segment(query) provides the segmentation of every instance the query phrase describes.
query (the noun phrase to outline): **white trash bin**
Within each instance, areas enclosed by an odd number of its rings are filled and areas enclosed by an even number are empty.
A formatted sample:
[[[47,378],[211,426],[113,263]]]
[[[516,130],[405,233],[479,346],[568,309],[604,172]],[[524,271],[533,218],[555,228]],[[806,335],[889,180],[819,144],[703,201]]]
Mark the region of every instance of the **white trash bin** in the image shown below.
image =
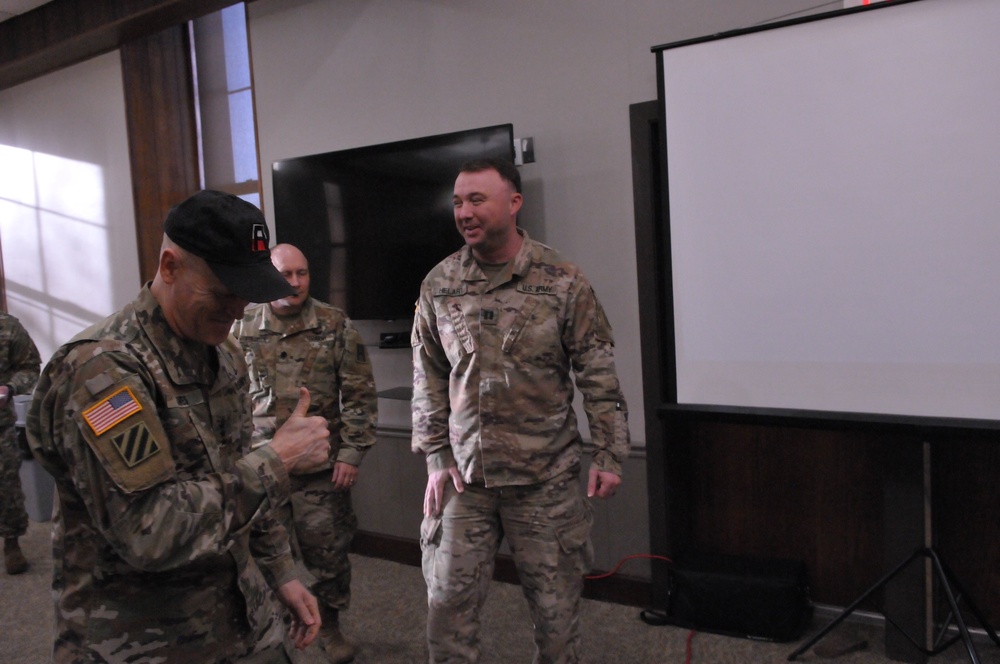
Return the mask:
[[[55,488],[54,479],[33,459],[23,460],[19,471],[22,487],[25,497],[25,508],[30,520],[38,522],[46,522],[52,520]],[[19,437],[24,435],[24,431],[28,406],[31,400],[31,395],[15,395],[13,401],[16,417],[17,433]]]
[[[27,411],[31,400],[31,395],[15,395],[13,398],[13,403],[16,419],[16,426],[23,428],[25,427]]]

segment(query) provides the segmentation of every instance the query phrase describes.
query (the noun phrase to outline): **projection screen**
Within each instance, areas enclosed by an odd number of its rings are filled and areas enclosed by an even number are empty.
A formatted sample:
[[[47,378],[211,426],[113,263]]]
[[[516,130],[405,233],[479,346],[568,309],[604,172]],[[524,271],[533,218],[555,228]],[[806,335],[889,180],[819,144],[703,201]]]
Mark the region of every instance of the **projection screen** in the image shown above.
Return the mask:
[[[996,0],[910,0],[756,29],[655,47],[661,74],[678,404],[1000,420],[1000,5]]]

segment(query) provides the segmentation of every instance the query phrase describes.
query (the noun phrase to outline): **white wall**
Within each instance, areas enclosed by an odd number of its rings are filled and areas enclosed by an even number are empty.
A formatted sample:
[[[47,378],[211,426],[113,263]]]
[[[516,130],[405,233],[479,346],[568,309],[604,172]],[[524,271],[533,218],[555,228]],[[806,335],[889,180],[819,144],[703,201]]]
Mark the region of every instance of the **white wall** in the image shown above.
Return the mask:
[[[38,347],[44,361],[79,330],[115,311],[137,294],[140,282],[120,59],[116,51],[0,92],[0,233],[8,310],[22,321]]]
[[[520,220],[533,236],[553,246],[578,263],[592,281],[615,329],[617,366],[630,407],[633,443],[644,445],[638,299],[639,280],[636,273],[628,105],[657,98],[654,45],[752,25],[819,5],[815,0],[547,0],[540,2],[469,0],[259,0],[248,5],[265,213],[272,224],[270,164],[278,159],[511,122],[518,137],[534,137],[536,162],[522,168],[526,201]]]

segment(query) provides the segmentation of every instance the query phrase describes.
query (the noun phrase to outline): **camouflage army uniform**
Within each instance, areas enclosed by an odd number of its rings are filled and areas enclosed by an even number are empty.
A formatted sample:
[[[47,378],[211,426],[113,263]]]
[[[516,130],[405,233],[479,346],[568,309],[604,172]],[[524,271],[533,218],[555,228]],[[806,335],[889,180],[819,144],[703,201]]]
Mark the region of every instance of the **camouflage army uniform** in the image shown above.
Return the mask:
[[[272,590],[296,577],[286,531],[268,513],[288,499],[288,476],[278,456],[269,449],[250,452],[251,423],[245,363],[234,339],[216,348],[182,340],[172,332],[148,286],[122,311],[80,333],[57,352],[42,373],[27,418],[29,441],[35,458],[55,477],[60,504],[55,526],[53,590],[57,598],[53,662],[233,662],[252,650],[279,649],[284,629]]]
[[[359,467],[367,450],[374,444],[377,415],[377,397],[370,363],[362,340],[343,311],[310,297],[299,314],[291,320],[275,315],[268,303],[248,307],[243,319],[234,323],[233,332],[243,347],[249,370],[254,429],[253,446],[267,445],[296,406],[299,386],[308,387],[311,396],[309,414],[326,417],[331,434],[330,469],[337,460]],[[357,525],[349,491],[333,489],[331,469],[316,473],[292,476],[291,512],[284,521],[292,526],[304,563],[317,580],[310,590],[321,602],[332,609],[343,610],[349,606],[351,571],[348,553]]]
[[[593,513],[579,486],[581,443],[573,407],[571,368],[582,393],[595,448],[592,463],[599,469],[620,474],[629,446],[626,406],[614,368],[611,327],[588,281],[574,265],[521,231],[523,243],[516,256],[491,283],[466,246],[434,267],[422,284],[412,335],[414,365],[413,450],[425,454],[429,472],[456,465],[467,485],[461,495],[448,482],[441,517],[426,517],[420,529],[429,602],[428,639],[432,661],[478,661],[478,615],[492,574],[494,557],[502,537],[507,537],[535,625],[536,662],[574,662],[580,659],[578,607],[584,576],[593,561],[589,535]]]
[[[22,458],[21,447],[18,443],[15,425],[16,417],[13,407],[13,396],[30,394],[39,375],[40,357],[38,350],[17,318],[0,312],[0,385],[6,385],[10,388],[7,406],[0,408],[0,538],[20,537],[26,532],[28,521],[19,474]]]

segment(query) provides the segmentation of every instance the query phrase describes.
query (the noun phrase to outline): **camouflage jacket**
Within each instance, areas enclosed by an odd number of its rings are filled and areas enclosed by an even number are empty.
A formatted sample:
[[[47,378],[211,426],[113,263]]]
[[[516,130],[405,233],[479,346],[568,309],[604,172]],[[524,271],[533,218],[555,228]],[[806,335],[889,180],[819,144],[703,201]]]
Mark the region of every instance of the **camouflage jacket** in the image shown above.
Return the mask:
[[[15,424],[16,418],[12,403],[14,395],[30,394],[38,378],[41,361],[38,350],[25,329],[16,317],[0,312],[0,385],[8,385],[10,389],[7,407],[0,408],[0,431]]]
[[[429,471],[456,465],[466,482],[484,482],[488,486],[533,484],[548,479],[580,462],[581,446],[573,404],[572,368],[582,395],[595,449],[592,460],[599,469],[618,473],[629,449],[627,409],[614,366],[612,330],[591,286],[580,270],[554,250],[529,238],[522,230],[522,248],[492,286],[466,246],[434,267],[422,283],[412,333],[414,384],[412,450],[426,454]]]
[[[268,512],[288,500],[288,476],[276,454],[269,449],[249,452],[251,425],[245,364],[234,339],[216,348],[181,340],[173,333],[148,286],[120,312],[80,333],[55,353],[39,380],[27,418],[28,439],[36,460],[56,478],[59,506],[55,527],[53,588],[57,598],[54,662],[229,662],[280,629],[280,614],[271,590],[296,577],[286,531]]]
[[[309,297],[301,313],[291,320],[275,315],[269,304],[253,305],[247,309],[243,319],[234,323],[233,332],[242,345],[249,370],[254,429],[253,442],[255,447],[269,443],[275,432],[288,418],[298,401],[298,387],[306,386],[311,396],[309,414],[325,417],[331,434],[331,463],[339,461],[358,466],[369,448],[374,444],[377,419],[377,396],[370,362],[365,347],[350,320],[342,310]]]

